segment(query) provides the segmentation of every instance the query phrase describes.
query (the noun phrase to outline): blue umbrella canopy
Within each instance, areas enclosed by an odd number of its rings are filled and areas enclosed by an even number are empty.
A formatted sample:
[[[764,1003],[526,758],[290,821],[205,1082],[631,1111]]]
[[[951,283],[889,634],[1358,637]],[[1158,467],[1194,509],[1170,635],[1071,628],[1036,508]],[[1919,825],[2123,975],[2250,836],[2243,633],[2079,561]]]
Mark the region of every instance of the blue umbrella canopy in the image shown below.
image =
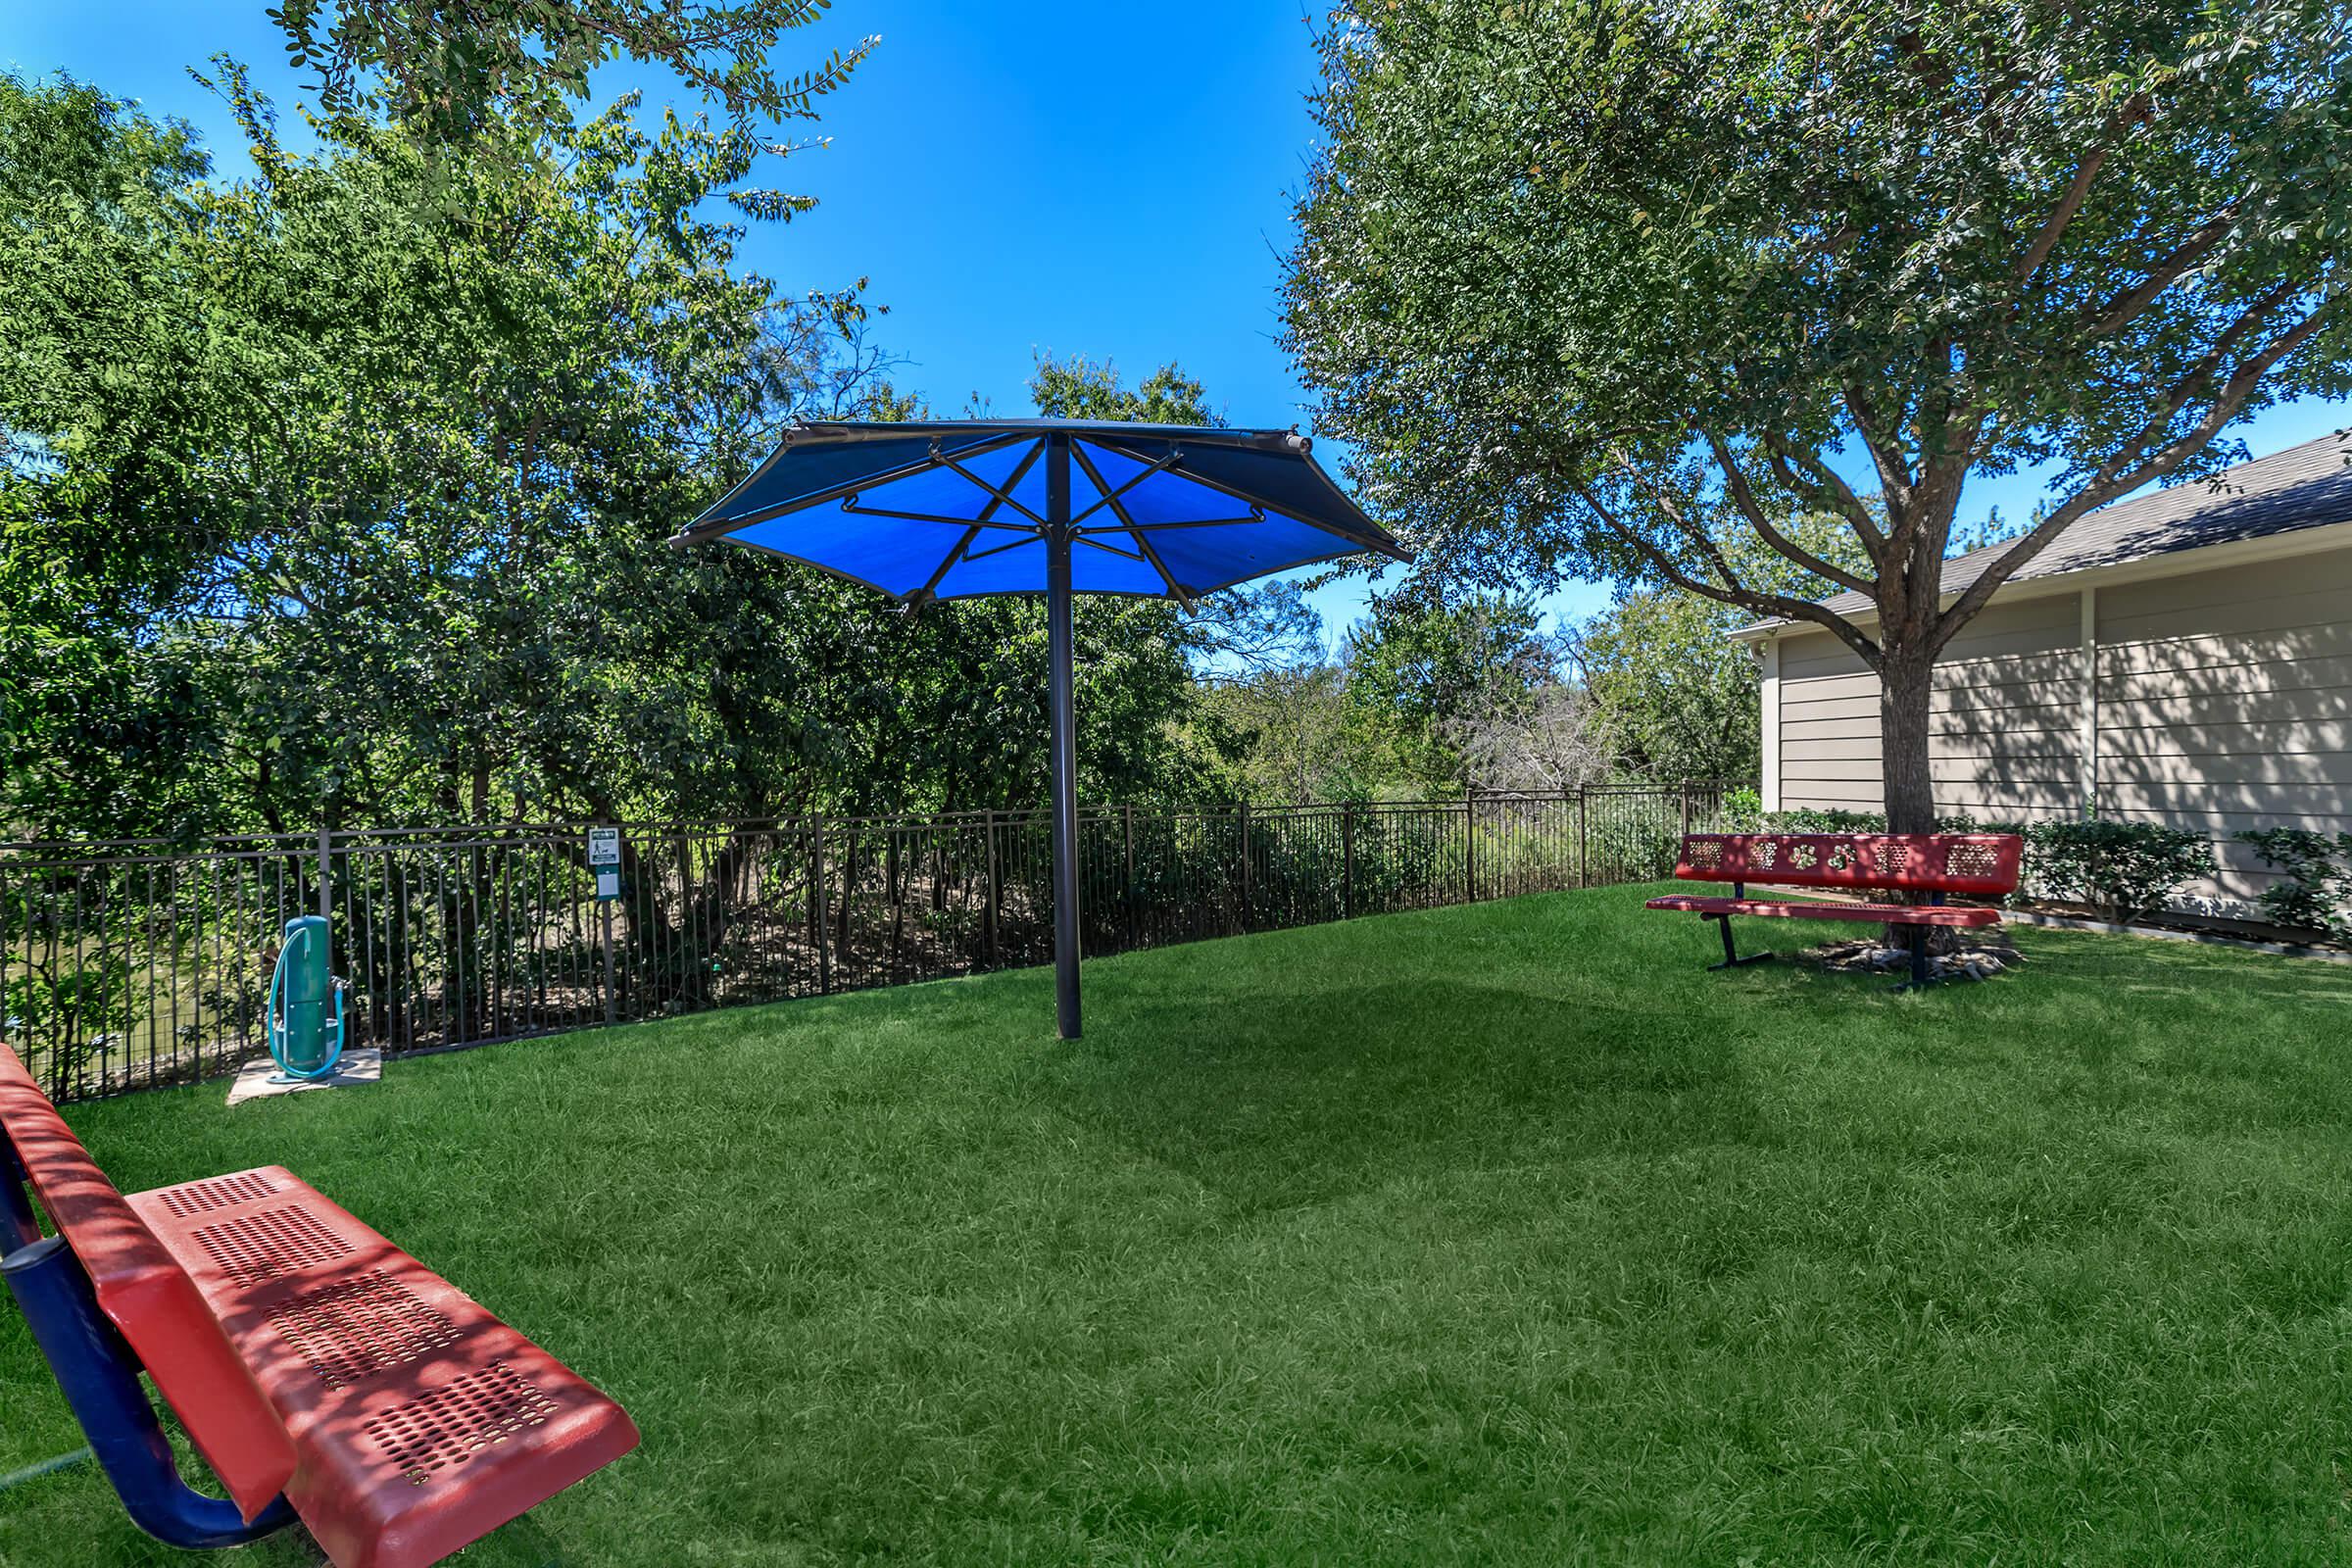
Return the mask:
[[[1406,553],[1336,487],[1296,432],[1043,419],[810,423],[792,426],[766,461],[677,536],[678,545],[722,536],[873,587],[906,603],[1049,589],[1048,531],[1064,517],[1071,541],[1070,586],[1076,591],[1177,599],[1182,602],[1269,573],[1365,551],[1402,561]],[[1067,514],[1056,517],[1048,454],[1057,442],[1067,449]]]
[[[715,538],[764,551],[883,591],[914,610],[931,601],[993,594],[1044,592],[1048,601],[1057,1024],[1063,1039],[1079,1039],[1080,1011],[1072,600],[1077,591],[1176,599],[1190,608],[1199,596],[1284,569],[1368,551],[1402,562],[1408,556],[1331,482],[1297,432],[1044,419],[795,424],[757,469],[670,541],[680,548]]]

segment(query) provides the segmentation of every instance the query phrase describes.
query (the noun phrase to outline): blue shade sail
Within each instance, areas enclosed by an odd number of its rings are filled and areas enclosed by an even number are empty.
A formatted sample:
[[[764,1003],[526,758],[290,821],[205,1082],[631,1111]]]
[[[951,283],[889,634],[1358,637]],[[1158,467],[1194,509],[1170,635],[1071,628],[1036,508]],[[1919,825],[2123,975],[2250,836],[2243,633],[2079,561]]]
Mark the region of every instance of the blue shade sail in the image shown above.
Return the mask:
[[[1074,530],[1070,584],[1076,591],[1191,599],[1269,573],[1362,552],[1407,560],[1397,543],[1366,517],[1314,462],[1305,439],[1290,432],[1055,420],[1002,420],[908,423],[841,422],[794,426],[764,463],[671,542],[681,545],[721,537],[808,564],[912,603],[978,595],[1047,591],[1048,525],[1062,520]],[[1058,439],[1070,448],[1067,507],[1063,518],[1050,516],[1048,448]]]

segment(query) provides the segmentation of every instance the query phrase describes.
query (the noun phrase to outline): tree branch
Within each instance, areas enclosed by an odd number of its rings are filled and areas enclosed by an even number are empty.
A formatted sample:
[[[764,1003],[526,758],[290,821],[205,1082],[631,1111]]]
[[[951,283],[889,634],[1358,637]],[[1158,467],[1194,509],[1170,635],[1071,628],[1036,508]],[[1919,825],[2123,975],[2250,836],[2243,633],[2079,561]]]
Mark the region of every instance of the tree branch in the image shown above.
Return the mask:
[[[1763,439],[1777,475],[1786,487],[1822,510],[1838,512],[1855,531],[1875,564],[1883,567],[1886,537],[1879,528],[1867,506],[1845,481],[1812,453],[1769,433]],[[1800,477],[1791,466],[1803,466],[1807,476]]]
[[[1876,583],[1833,564],[1789,538],[1772,523],[1723,438],[1711,429],[1700,432],[1713,451],[1735,503],[1757,534],[1776,552],[1816,575],[1876,600]]]
[[[2238,203],[2232,201],[2167,255],[2150,264],[2148,274],[2139,284],[2116,294],[2089,313],[2088,328],[2093,338],[2109,336],[2142,313],[2172,283],[2211,253],[2233,228]]]
[[[1570,487],[1608,531],[1634,550],[1668,583],[1685,591],[1754,613],[1806,621],[1829,630],[1856,652],[1874,672],[1882,663],[1877,646],[1847,619],[1818,604],[1789,596],[1722,588],[1689,574],[1639,531],[1617,519],[1582,482],[1570,481]]]
[[[2196,426],[2151,454],[2145,445],[2164,429],[2199,381],[2206,377],[2211,357],[2181,382],[2166,412],[2152,418],[2124,450],[2103,464],[2090,482],[1995,560],[1939,618],[1932,645],[1936,654],[2014,573],[2034,559],[2073,521],[2106,501],[2167,475],[2199,451],[2230,422],[2272,367],[2310,339],[2330,317],[2338,296],[2330,294],[2298,322],[2241,364],[2216,393],[2212,405]],[[2251,310],[2224,338],[2244,325],[2256,313]]]
[[[1850,382],[1840,388],[1841,399],[1879,472],[1884,490],[1891,497],[1906,497],[1914,485],[1914,478],[1899,447],[1886,436],[1861,388]]]
[[[1683,535],[1703,554],[1725,587],[1737,593],[1748,593],[1737,570],[1723,555],[1711,533],[1704,525],[1690,518],[1664,488],[1640,470],[1620,454],[1618,459],[1620,467],[1647,490],[1657,508]]]
[[[2114,138],[2121,129],[2145,118],[2150,104],[2145,93],[2137,93],[2116,108],[2101,130],[2097,142],[2078,166],[2065,193],[2045,218],[2015,269],[2015,278],[2021,293],[2058,244],[2086,198],[2094,178],[2114,150]]]

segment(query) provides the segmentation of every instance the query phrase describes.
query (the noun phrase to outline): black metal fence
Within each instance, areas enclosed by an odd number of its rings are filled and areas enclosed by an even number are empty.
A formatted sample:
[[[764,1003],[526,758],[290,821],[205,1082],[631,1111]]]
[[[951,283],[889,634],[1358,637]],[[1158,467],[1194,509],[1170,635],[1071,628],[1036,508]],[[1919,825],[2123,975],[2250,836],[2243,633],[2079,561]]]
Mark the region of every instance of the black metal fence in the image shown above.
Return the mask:
[[[597,901],[584,825],[501,825],[224,839],[193,850],[153,843],[0,846],[0,1029],[60,1102],[226,1071],[262,1052],[269,978],[285,920],[309,912],[330,919],[336,972],[349,979],[349,1045],[397,1053],[466,1046],[721,1006],[932,979],[1051,959],[1050,821],[1042,810],[887,819],[812,818],[621,825],[619,897]],[[1165,810],[1097,807],[1080,813],[1085,951],[1096,956],[1370,914],[1656,877],[1670,871],[1679,833],[1717,822],[1726,787],[1700,783],[1434,802]]]

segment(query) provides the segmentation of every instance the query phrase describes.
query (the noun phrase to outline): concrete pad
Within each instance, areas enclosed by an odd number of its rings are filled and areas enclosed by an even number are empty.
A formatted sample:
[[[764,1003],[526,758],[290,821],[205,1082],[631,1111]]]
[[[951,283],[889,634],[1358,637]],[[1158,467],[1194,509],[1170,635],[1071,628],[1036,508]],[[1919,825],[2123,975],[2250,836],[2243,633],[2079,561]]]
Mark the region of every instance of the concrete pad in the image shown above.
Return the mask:
[[[344,1053],[332,1074],[320,1079],[285,1084],[269,1082],[277,1069],[275,1061],[266,1056],[242,1065],[228,1092],[226,1103],[231,1106],[254,1100],[314,1090],[380,1082],[382,1067],[381,1049],[369,1048]]]

